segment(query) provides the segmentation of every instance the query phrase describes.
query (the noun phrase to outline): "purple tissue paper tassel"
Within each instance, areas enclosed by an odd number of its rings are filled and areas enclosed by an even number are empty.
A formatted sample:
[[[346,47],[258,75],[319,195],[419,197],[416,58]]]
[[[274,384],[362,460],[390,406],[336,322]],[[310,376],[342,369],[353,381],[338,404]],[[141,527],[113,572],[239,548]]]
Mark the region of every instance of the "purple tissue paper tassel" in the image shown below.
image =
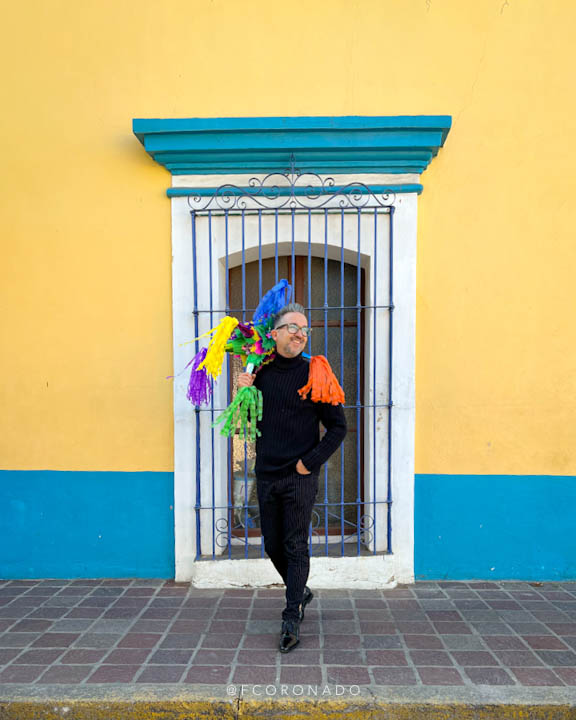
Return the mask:
[[[250,338],[252,337],[254,333],[253,328],[243,323],[239,322],[237,326],[237,328],[242,334],[245,338]]]
[[[291,294],[291,287],[286,279],[282,279],[264,295],[254,314],[254,322],[257,323],[269,316],[274,315],[286,304],[289,302]]]
[[[204,359],[207,352],[207,348],[203,348],[198,353],[193,360],[191,373],[187,391],[187,399],[191,401],[194,405],[208,404],[212,393],[212,387],[211,382],[208,378],[205,368],[198,370],[196,369]]]

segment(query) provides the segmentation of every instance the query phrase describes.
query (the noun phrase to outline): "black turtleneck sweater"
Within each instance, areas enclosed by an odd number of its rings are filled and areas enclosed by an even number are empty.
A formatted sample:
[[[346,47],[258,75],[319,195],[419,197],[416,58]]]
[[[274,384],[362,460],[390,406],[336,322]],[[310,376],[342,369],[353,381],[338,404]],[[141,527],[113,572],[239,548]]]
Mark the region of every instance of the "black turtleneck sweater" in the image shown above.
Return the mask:
[[[261,435],[256,442],[256,476],[263,478],[281,477],[291,474],[300,458],[308,471],[317,472],[340,445],[346,434],[346,421],[342,405],[334,405],[312,401],[308,398],[302,400],[297,391],[308,382],[309,362],[300,355],[295,358],[286,358],[278,354],[273,361],[262,368],[256,375],[253,385],[263,392],[263,416],[258,425]],[[326,428],[326,432],[320,441],[319,421]]]

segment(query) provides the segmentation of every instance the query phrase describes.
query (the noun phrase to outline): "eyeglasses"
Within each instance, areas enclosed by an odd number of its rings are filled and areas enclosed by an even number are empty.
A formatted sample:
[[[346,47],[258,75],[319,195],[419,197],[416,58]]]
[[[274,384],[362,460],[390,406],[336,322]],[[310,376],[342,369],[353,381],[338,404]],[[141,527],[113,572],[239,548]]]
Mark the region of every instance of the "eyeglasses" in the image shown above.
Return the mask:
[[[309,337],[313,329],[307,326],[301,327],[294,323],[290,323],[288,324],[282,324],[274,328],[277,330],[286,327],[288,332],[293,335],[300,331],[305,337]]]

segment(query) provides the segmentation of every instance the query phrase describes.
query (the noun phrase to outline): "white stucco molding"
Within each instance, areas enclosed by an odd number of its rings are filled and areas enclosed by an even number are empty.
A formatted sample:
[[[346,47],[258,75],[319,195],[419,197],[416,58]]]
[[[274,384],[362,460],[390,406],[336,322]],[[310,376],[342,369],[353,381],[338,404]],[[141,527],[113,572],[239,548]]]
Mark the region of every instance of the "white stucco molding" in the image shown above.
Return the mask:
[[[394,205],[393,240],[394,304],[392,335],[392,395],[391,482],[393,503],[391,513],[393,555],[350,558],[313,558],[311,572],[317,587],[384,587],[399,582],[412,582],[414,577],[414,445],[415,283],[417,194],[407,193],[397,195]],[[197,534],[196,491],[197,461],[200,467],[200,489],[203,499],[212,498],[212,459],[214,463],[214,505],[227,505],[226,440],[215,433],[215,451],[212,457],[208,414],[204,413],[200,426],[200,458],[198,452],[195,410],[186,399],[186,375],[180,375],[174,382],[175,503],[176,580],[219,586],[237,587],[238,578],[252,578],[251,584],[272,584],[279,581],[271,564],[257,560],[196,560]],[[175,374],[182,370],[193,354],[193,346],[181,345],[194,337],[192,238],[190,209],[186,197],[173,197],[172,202],[174,356]],[[197,242],[198,294],[206,298],[211,280],[214,307],[224,308],[225,269],[222,218],[212,218],[212,258],[209,262],[207,242]],[[371,448],[375,446],[377,454],[377,500],[384,500],[387,490],[387,409],[378,409],[377,437],[374,444],[370,422],[366,426],[366,461],[372,463]],[[200,510],[202,554],[221,552],[213,543],[213,520],[226,515],[223,511]],[[178,178],[179,185],[202,182],[204,187],[217,187],[231,181],[230,176]],[[376,550],[382,550],[386,531],[386,506],[382,503],[376,512],[377,530]],[[240,263],[239,239],[230,231],[228,251],[229,267]],[[215,407],[226,406],[226,371],[215,388]],[[373,393],[369,383],[373,372],[368,366],[366,396],[376,403],[388,402],[387,393]],[[248,219],[245,254],[257,253]],[[199,314],[199,333],[210,328],[209,315]],[[263,238],[262,251],[266,256],[273,253],[272,238]],[[370,250],[361,257],[372,284]],[[369,178],[376,184],[390,184],[391,177],[379,175]],[[372,500],[372,484],[365,485],[365,498]],[[387,378],[387,358],[381,358],[382,372]],[[354,259],[353,238],[350,238],[349,258]],[[386,304],[388,296],[377,298],[377,304]],[[289,246],[280,236],[281,251]],[[380,293],[384,292],[384,284],[380,278]],[[377,273],[383,272],[380,258]],[[313,254],[324,252],[320,245]],[[339,251],[339,238],[333,246]],[[366,339],[371,343],[369,327]]]
[[[312,576],[319,587],[367,583],[380,588],[381,583],[412,582],[414,578],[414,487],[416,246],[417,194],[421,192],[420,176],[443,146],[451,127],[451,116],[397,116],[133,119],[133,132],[151,157],[172,174],[172,186],[167,190],[172,203],[174,369],[177,374],[191,358],[190,347],[180,345],[195,336],[190,212],[187,200],[197,190],[200,198],[225,183],[247,187],[252,177],[286,172],[295,166],[302,172],[334,177],[336,185],[361,182],[382,192],[394,192],[393,246],[394,308],[392,315],[392,360],[391,505],[392,555],[364,558],[319,558],[312,560]],[[217,435],[214,452],[205,452],[209,429],[206,416],[201,417],[198,444],[196,413],[186,399],[186,378],[182,374],[174,381],[176,579],[233,586],[242,576],[253,584],[276,582],[269,562],[258,560],[195,560],[198,536],[204,552],[212,550],[211,528],[217,512],[200,511],[202,533],[198,532],[195,507],[197,466],[203,498],[211,490],[209,478],[226,476],[226,441]],[[210,284],[221,308],[225,282],[224,251],[216,220],[211,272],[206,242],[198,244],[198,289],[205,294]],[[379,412],[376,428],[365,425],[366,446],[376,448],[376,499],[381,500],[382,469],[389,459],[382,428],[387,422],[387,408]],[[366,374],[365,394],[375,405],[388,402],[379,379],[370,387],[370,373]],[[387,522],[384,504],[376,513],[378,530],[372,549],[380,550]],[[226,504],[226,487],[219,479],[209,505]],[[374,282],[374,264],[369,252],[360,258],[370,283]],[[370,356],[370,344],[378,343],[383,317],[376,320],[376,338],[366,333],[366,355]],[[217,407],[225,407],[225,374],[215,393]],[[228,250],[229,263],[238,264],[242,256],[234,240]],[[200,332],[208,329],[208,315],[199,315]],[[374,488],[365,485],[365,499],[374,498]],[[254,250],[249,241],[245,253],[249,261]],[[263,245],[262,253],[268,256],[270,247]],[[344,261],[355,262],[353,252]],[[386,370],[378,360],[377,372]]]

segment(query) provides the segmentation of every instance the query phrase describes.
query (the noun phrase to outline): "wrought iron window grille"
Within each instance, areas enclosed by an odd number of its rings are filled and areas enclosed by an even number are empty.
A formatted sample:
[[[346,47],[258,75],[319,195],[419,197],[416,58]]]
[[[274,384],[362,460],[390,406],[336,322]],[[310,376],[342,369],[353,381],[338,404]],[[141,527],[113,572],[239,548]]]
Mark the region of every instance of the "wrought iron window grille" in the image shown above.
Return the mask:
[[[263,293],[263,262],[272,258],[262,258],[262,215],[273,215],[274,249],[274,278],[279,279],[279,260],[286,260],[292,279],[296,276],[295,215],[308,215],[307,255],[299,256],[308,261],[306,312],[323,314],[323,321],[316,321],[324,330],[324,354],[328,355],[328,313],[337,313],[341,319],[338,358],[340,379],[344,378],[344,313],[353,313],[356,345],[356,378],[352,392],[353,400],[343,406],[353,414],[355,426],[354,460],[356,465],[355,484],[344,480],[344,445],[339,452],[340,488],[324,466],[324,480],[313,515],[309,536],[311,554],[344,555],[392,551],[391,494],[392,363],[393,275],[392,261],[394,192],[376,192],[360,181],[337,186],[335,179],[297,170],[292,156],[289,171],[250,178],[247,188],[230,183],[186,197],[191,217],[194,288],[194,324],[198,337],[200,315],[237,314],[244,319],[252,313],[247,301],[246,216],[257,215],[258,229],[258,299]],[[215,484],[215,428],[210,428],[211,450],[200,442],[201,417],[210,412],[209,423],[221,409],[213,398],[210,408],[195,408],[197,453],[196,460],[196,558],[217,557],[264,557],[264,546],[258,531],[258,507],[254,500],[254,482],[248,468],[248,444],[244,442],[244,469],[238,473],[233,471],[233,442],[228,440],[227,479],[227,503],[218,502]],[[225,308],[213,306],[212,276],[213,270],[212,245],[217,221],[222,222],[225,239]],[[382,403],[376,393],[378,358],[377,339],[377,313],[387,313],[387,396]],[[209,256],[209,307],[199,307],[197,255],[201,222],[206,237]],[[240,288],[234,294],[242,301],[231,303],[229,243],[233,222],[238,223],[241,240]],[[388,217],[387,298],[378,296],[378,268],[379,218],[383,214]],[[376,486],[377,462],[375,447],[380,410],[387,411],[386,487]],[[324,248],[323,267],[324,302],[312,302],[312,244]],[[373,225],[370,249],[372,302],[364,302],[362,246],[367,221]],[[348,230],[356,233],[355,268],[344,261],[345,224]],[[330,271],[340,287],[339,298],[331,305],[328,296],[328,262],[340,263]],[[339,244],[328,240],[328,216],[340,215],[341,235]],[[279,255],[279,226],[281,222],[291,223],[288,231],[290,255]],[[211,552],[203,552],[201,522],[206,522],[207,512],[212,517]],[[210,456],[212,480],[208,499],[202,479],[202,454]],[[312,242],[312,214],[325,217],[323,234]],[[367,363],[364,357],[364,336],[370,323],[372,357]],[[366,435],[372,445],[369,462],[365,461],[364,445]],[[328,246],[341,252],[339,261],[329,260]],[[385,548],[376,538],[380,524],[386,537]],[[365,402],[364,393],[367,382],[373,402]],[[231,401],[232,389],[228,383],[227,402]],[[349,287],[344,292],[346,265]],[[232,378],[232,366],[228,362],[228,378]],[[366,369],[372,376],[365,378]]]

